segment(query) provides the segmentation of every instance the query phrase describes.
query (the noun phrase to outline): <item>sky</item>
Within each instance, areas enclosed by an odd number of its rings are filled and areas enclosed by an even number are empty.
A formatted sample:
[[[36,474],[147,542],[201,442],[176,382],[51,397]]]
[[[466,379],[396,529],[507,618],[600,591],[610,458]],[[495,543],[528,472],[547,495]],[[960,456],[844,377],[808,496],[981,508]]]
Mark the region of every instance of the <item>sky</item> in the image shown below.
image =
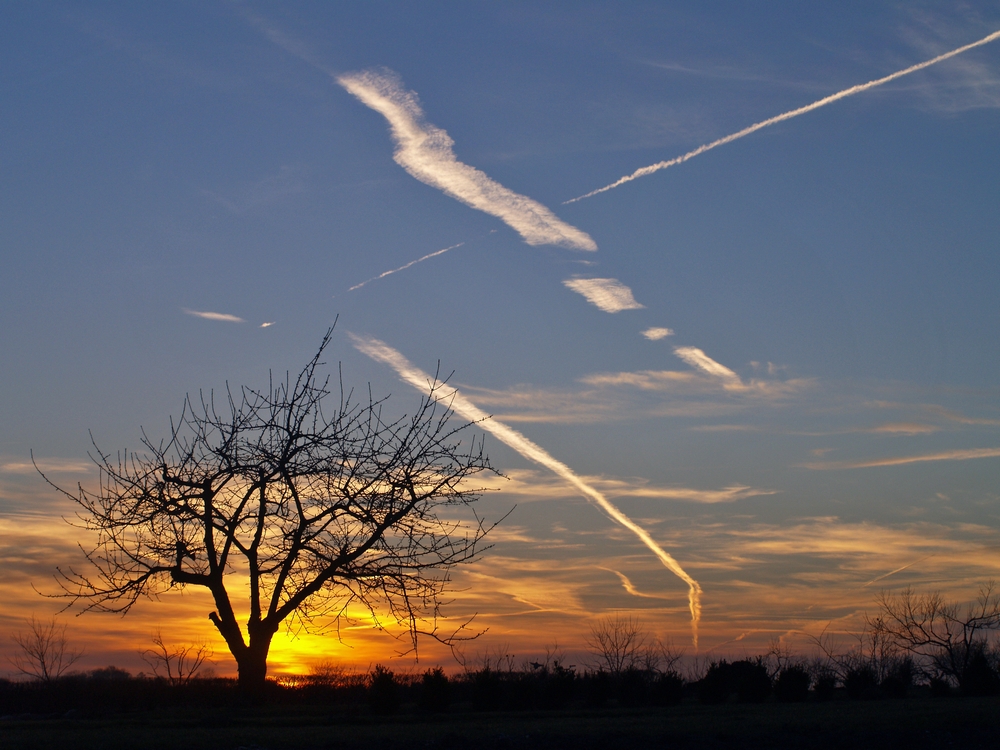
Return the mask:
[[[30,458],[65,487],[97,481],[87,452],[135,449],[143,435],[164,436],[187,394],[267,383],[268,374],[300,370],[336,320],[327,366],[350,386],[384,395],[400,415],[418,404],[423,373],[451,373],[457,420],[476,420],[499,476],[477,506],[481,516],[503,519],[482,558],[456,572],[445,615],[485,632],[464,653],[473,660],[492,650],[530,656],[556,645],[582,660],[591,626],[612,614],[635,615],[652,635],[707,656],[763,649],[773,639],[797,649],[821,632],[850,633],[882,587],[911,586],[966,602],[998,570],[1000,477],[1000,147],[1000,8],[989,2],[778,2],[474,3],[177,2],[168,4],[31,2],[0,8],[0,536],[0,655],[27,618],[55,615],[53,569],[81,565],[80,532],[65,522],[75,508],[39,479]],[[234,671],[202,595],[188,590],[138,604],[128,616],[62,613],[72,640],[87,648],[83,665],[142,669],[138,655],[158,628],[173,643],[209,642],[220,674]],[[401,643],[360,617],[337,637],[280,633],[272,652],[272,671],[302,671],[323,658],[364,666],[380,660],[414,668]],[[447,652],[427,644],[420,663],[454,664]]]

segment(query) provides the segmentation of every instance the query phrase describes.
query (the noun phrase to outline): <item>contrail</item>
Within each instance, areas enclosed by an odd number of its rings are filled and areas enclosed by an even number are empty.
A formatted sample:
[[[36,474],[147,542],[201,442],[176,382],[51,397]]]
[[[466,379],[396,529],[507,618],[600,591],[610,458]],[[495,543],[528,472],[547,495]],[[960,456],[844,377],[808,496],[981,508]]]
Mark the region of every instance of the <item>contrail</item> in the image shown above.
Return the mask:
[[[353,291],[362,287],[373,281],[378,280],[390,275],[406,269],[416,264],[462,246],[463,242],[431,253],[408,263],[402,266],[382,273],[365,281],[350,287],[348,291]]]
[[[585,482],[569,467],[556,459],[542,448],[515,430],[493,418],[455,390],[443,398],[454,412],[477,424],[525,457],[549,469],[572,485],[616,522],[633,533],[657,556],[664,566],[689,586],[689,607],[692,619],[692,641],[694,649],[698,649],[698,629],[701,612],[701,587],[647,532],[628,517],[600,492]],[[393,368],[402,379],[420,391],[427,392],[434,381],[429,375],[413,365],[401,354],[380,340],[349,334],[356,348],[368,356]]]
[[[867,587],[875,583],[905,570],[917,564],[935,556],[935,553],[920,558],[906,565],[900,567],[887,573],[878,576],[862,585],[862,588]]]
[[[392,137],[396,144],[394,160],[416,179],[437,189],[471,207],[497,217],[519,233],[529,245],[551,244],[579,250],[596,251],[598,246],[587,233],[564,222],[539,202],[504,187],[479,170],[458,160],[453,149],[453,141],[446,131],[426,122],[416,94],[404,89],[399,76],[387,70],[377,71],[369,70],[336,77],[337,82],[367,106],[383,115],[389,123]]]
[[[687,153],[672,159],[641,168],[609,185],[564,202],[564,205],[576,202],[610,190],[636,179],[684,162],[719,146],[727,144],[764,128],[809,112],[844,98],[866,91],[949,59],[972,49],[1000,39],[1000,31],[996,31],[984,38],[878,79],[854,86],[821,99],[813,103],[757,123],[735,133],[699,147]]]

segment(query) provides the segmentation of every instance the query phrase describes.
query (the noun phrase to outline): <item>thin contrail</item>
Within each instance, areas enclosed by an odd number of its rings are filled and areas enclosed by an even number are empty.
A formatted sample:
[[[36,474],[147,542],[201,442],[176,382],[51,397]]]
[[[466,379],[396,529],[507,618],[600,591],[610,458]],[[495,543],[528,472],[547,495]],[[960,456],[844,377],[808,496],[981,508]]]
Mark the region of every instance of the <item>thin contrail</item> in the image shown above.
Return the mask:
[[[433,252],[399,267],[382,273],[365,281],[350,287],[348,291],[353,291],[362,287],[373,281],[381,279],[385,277],[406,269],[416,264],[444,253],[457,248],[466,243],[462,242],[446,248]]]
[[[934,553],[920,558],[906,565],[900,567],[887,573],[878,576],[862,585],[862,588],[867,587],[873,584],[903,571],[919,563],[934,557],[936,553]]]
[[[698,629],[701,612],[701,587],[646,531],[628,517],[599,491],[588,484],[569,467],[517,431],[493,418],[455,390],[442,398],[454,412],[477,424],[523,456],[549,469],[572,485],[582,494],[597,505],[613,520],[636,535],[659,559],[666,567],[689,586],[689,607],[692,619],[692,641],[694,649],[698,649]],[[391,366],[403,380],[422,392],[427,392],[434,379],[411,363],[400,353],[381,341],[349,334],[358,350],[375,360]]]
[[[974,48],[987,44],[1000,38],[999,30],[979,40],[876,80],[854,86],[799,108],[757,123],[735,133],[699,147],[687,153],[672,159],[641,168],[609,185],[564,202],[564,204],[573,203],[610,190],[636,179],[684,162],[703,153],[741,138],[769,126],[804,114],[839,100],[871,89],[944,61]]]

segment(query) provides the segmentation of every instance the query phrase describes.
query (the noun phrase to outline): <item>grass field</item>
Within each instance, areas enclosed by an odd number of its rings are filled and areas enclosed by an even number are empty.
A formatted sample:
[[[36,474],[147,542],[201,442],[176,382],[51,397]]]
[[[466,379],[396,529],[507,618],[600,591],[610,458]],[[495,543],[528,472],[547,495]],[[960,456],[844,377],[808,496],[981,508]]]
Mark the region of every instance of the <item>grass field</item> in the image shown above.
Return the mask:
[[[616,709],[510,713],[480,713],[458,709],[434,717],[405,712],[388,718],[312,707],[269,706],[246,711],[204,712],[177,709],[102,717],[83,716],[8,718],[0,721],[0,748],[6,750],[127,749],[145,750],[257,748],[261,750],[377,748],[383,750],[402,748],[567,748],[571,750],[632,748],[880,748],[992,748],[1000,746],[1000,697],[983,698],[913,698],[905,700],[854,701],[840,700],[824,703],[703,706],[693,702],[666,709]]]

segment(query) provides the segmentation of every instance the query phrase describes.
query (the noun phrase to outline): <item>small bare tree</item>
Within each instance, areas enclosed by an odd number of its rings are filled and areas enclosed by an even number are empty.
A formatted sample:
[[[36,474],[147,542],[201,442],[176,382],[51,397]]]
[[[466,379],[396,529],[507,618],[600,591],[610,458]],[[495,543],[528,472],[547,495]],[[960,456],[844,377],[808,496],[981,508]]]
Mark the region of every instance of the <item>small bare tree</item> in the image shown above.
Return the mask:
[[[935,672],[960,684],[973,658],[985,649],[989,634],[1000,629],[1000,595],[994,582],[990,581],[981,586],[976,601],[963,609],[956,603],[947,602],[939,593],[918,594],[908,587],[897,593],[883,591],[877,597],[879,612],[876,617],[866,617],[868,630],[885,640],[891,640],[897,647],[930,664]]]
[[[281,626],[322,629],[339,623],[353,603],[367,609],[378,628],[385,618],[407,626],[414,650],[420,633],[448,642],[459,636],[438,633],[439,604],[453,566],[472,560],[481,551],[488,528],[472,510],[466,522],[456,515],[480,496],[470,479],[491,469],[480,439],[461,440],[462,426],[451,425],[445,383],[435,380],[411,417],[392,419],[384,415],[385,399],[356,403],[341,385],[339,401],[329,408],[329,379],[319,376],[320,359],[333,334],[330,328],[315,355],[297,377],[271,383],[268,389],[229,391],[221,410],[213,398],[187,399],[166,440],[157,442],[143,435],[144,452],[112,456],[95,447],[101,482],[96,490],[61,491],[78,503],[81,527],[96,534],[96,545],[85,551],[88,570],[59,570],[63,595],[91,610],[126,613],[140,597],[152,597],[172,587],[198,586],[211,592],[215,608],[208,615],[236,660],[240,685],[255,692],[264,686],[271,639]],[[249,617],[244,627],[238,620],[231,595],[247,591]]]
[[[592,626],[590,636],[586,642],[595,658],[597,666],[613,675],[617,676],[630,669],[640,668],[644,666],[644,659],[650,639],[639,620],[631,616],[615,615],[604,618]]]
[[[153,647],[140,652],[140,656],[151,668],[155,676],[165,678],[171,685],[181,685],[189,683],[197,674],[202,666],[214,655],[213,650],[205,643],[183,646],[168,646],[159,631],[152,637]]]
[[[27,624],[28,630],[15,632],[12,637],[19,649],[9,660],[19,674],[42,681],[48,682],[61,676],[77,661],[83,656],[83,650],[70,649],[66,635],[66,625],[57,623],[54,617],[46,621],[36,620],[32,615]]]

